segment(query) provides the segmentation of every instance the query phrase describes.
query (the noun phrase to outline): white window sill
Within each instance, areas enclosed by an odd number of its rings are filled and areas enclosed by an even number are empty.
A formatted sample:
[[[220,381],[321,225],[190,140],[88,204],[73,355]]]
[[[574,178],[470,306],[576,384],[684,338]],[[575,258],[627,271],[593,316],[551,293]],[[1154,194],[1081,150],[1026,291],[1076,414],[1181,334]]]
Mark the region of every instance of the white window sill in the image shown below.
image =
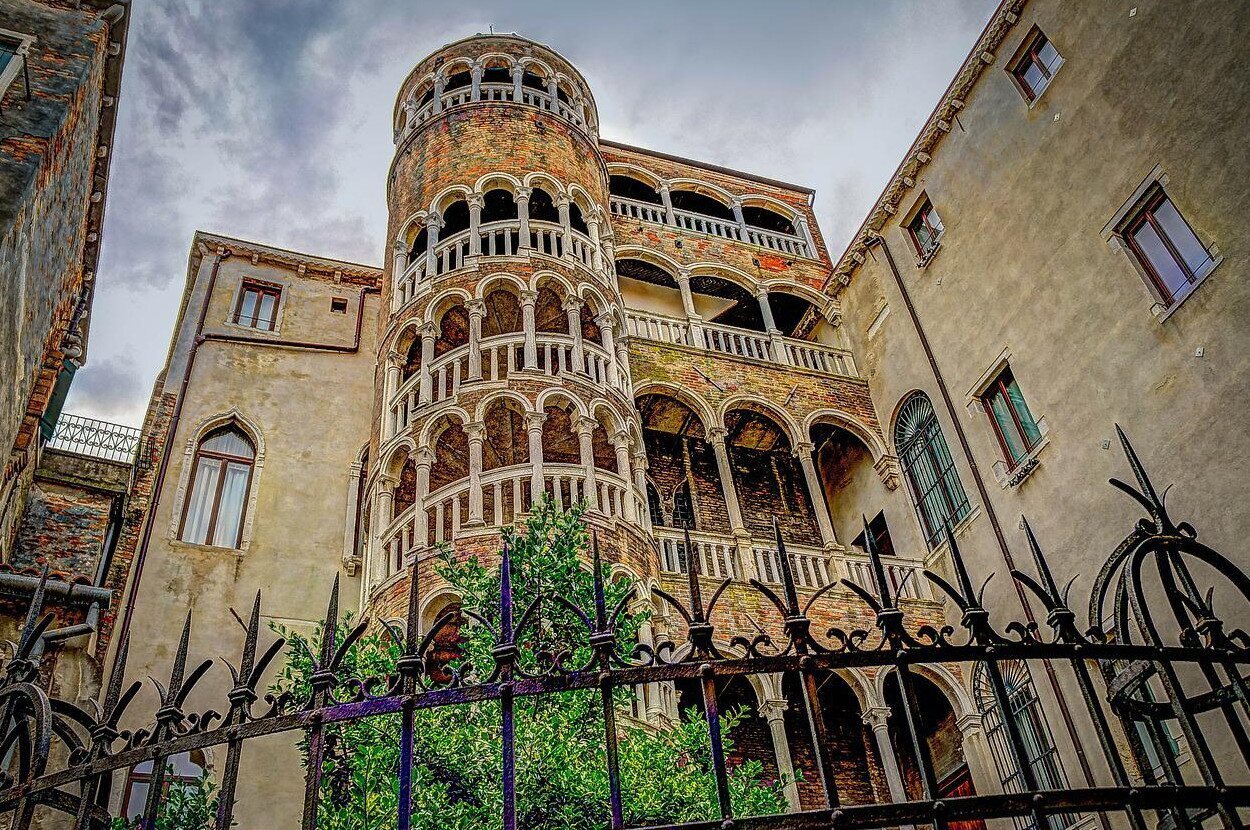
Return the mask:
[[[1161,324],[1167,321],[1184,303],[1219,265],[1223,262],[1224,258],[1220,255],[1216,254],[1199,273],[1191,284],[1190,282],[1182,293],[1174,297],[1171,305],[1165,306],[1159,301],[1151,309],[1157,321]]]
[[[227,319],[223,324],[225,327],[243,332],[248,332],[268,337],[277,337],[280,333],[280,325],[276,322],[274,328],[270,330],[248,325]]]
[[[1035,471],[1040,465],[1039,456],[1049,443],[1050,435],[1049,430],[1044,427],[1045,418],[1038,418],[1037,422],[1039,427],[1043,429],[1043,433],[1036,446],[1027,454],[1012,466],[1008,467],[1007,462],[1001,460],[995,463],[993,468],[995,476],[1003,490],[1020,487]]]
[[[933,260],[942,248],[941,238],[940,236],[931,249],[917,258],[916,265],[917,269],[922,269],[928,266]]]

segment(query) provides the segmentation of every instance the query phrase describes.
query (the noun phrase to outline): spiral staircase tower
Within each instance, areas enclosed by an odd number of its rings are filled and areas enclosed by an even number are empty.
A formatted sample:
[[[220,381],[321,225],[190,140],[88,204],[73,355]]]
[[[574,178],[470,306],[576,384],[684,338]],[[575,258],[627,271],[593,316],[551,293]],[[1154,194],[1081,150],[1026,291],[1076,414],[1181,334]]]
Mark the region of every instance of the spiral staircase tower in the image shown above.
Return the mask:
[[[460,557],[495,555],[501,528],[522,519],[543,492],[562,506],[584,500],[607,559],[627,563],[635,574],[655,570],[649,548],[643,448],[632,396],[620,297],[614,270],[608,211],[608,176],[598,145],[596,105],[584,78],[554,50],[515,35],[471,37],[446,46],[419,63],[401,86],[395,110],[396,151],[388,184],[390,255],[379,324],[377,391],[365,494],[370,506],[364,606],[376,615],[399,616],[414,561],[428,602],[437,601],[433,556],[440,544],[451,545]]]

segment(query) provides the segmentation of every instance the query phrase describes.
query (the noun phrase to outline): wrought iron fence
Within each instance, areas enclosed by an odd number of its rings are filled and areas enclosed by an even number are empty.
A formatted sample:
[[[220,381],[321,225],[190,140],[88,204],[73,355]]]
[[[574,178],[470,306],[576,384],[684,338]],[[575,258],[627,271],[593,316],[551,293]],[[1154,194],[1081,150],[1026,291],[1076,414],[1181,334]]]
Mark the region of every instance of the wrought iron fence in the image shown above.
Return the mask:
[[[133,460],[141,435],[140,429],[82,416],[64,414],[58,419],[54,433],[47,446],[54,449],[102,459],[129,463]]]
[[[214,663],[189,663],[190,616],[165,683],[152,681],[162,703],[142,729],[119,726],[142,684],[123,684],[126,642],[97,714],[49,697],[39,687],[34,645],[48,624],[38,590],[0,687],[3,727],[0,756],[14,759],[0,782],[0,812],[18,830],[30,828],[36,808],[64,814],[77,830],[108,827],[110,796],[118,776],[139,763],[153,762],[140,826],[152,829],[161,805],[166,761],[179,753],[224,745],[216,828],[233,826],[240,760],[253,740],[283,732],[302,739],[307,757],[302,827],[318,827],[323,770],[334,726],[388,715],[400,718],[396,828],[410,830],[413,792],[413,737],[416,711],[460,704],[498,705],[501,732],[502,802],[499,824],[507,830],[518,827],[515,703],[521,698],[587,690],[601,698],[608,796],[602,806],[603,826],[625,828],[614,689],[682,679],[700,686],[718,814],[711,820],[668,826],[685,830],[744,828],[867,828],[927,825],[942,830],[964,822],[1011,817],[1042,827],[1076,813],[1120,816],[1134,830],[1156,823],[1183,828],[1243,826],[1238,811],[1250,807],[1247,683],[1243,667],[1250,662],[1250,638],[1242,629],[1227,631],[1194,573],[1214,573],[1239,602],[1250,601],[1250,578],[1225,557],[1198,541],[1190,524],[1173,522],[1132,449],[1120,434],[1137,486],[1111,481],[1147,512],[1103,565],[1090,591],[1088,629],[1082,632],[1074,610],[1031,531],[1026,530],[1036,572],[1011,574],[1047,608],[1046,627],[1018,622],[995,626],[982,600],[987,583],[975,582],[948,528],[953,583],[930,571],[924,574],[962,614],[959,625],[913,626],[891,590],[871,533],[865,534],[877,584],[873,590],[845,581],[826,585],[801,600],[788,556],[781,555],[781,591],[751,583],[784,620],[776,630],[726,642],[711,620],[729,580],[705,596],[696,558],[690,562],[687,599],[660,592],[685,622],[685,639],[622,649],[615,632],[626,602],[608,607],[601,568],[595,567],[594,607],[581,608],[557,596],[584,623],[583,662],[558,659],[537,666],[518,659],[518,644],[535,621],[534,606],[514,608],[510,554],[503,549],[497,609],[473,617],[493,631],[495,646],[486,664],[453,672],[432,671],[437,633],[452,624],[453,612],[443,613],[427,632],[418,631],[419,587],[413,574],[398,669],[385,677],[353,677],[343,669],[345,657],[368,623],[340,638],[338,585],[332,590],[307,696],[261,696],[257,686],[285,643],[262,644],[260,596],[251,612],[238,662],[227,666],[234,681],[221,709],[189,707],[189,697]],[[941,796],[929,747],[918,729],[917,674],[927,666],[956,664],[980,674],[998,712],[1013,711],[1005,674],[1012,665],[1046,663],[1064,670],[1081,697],[1080,712],[1100,748],[1107,779],[1090,786],[1056,786],[1040,779],[1017,718],[1004,717],[999,726],[1014,782],[1007,792],[949,797]],[[796,705],[806,718],[822,803],[816,808],[762,816],[734,816],[719,691],[727,679],[778,672],[798,678]],[[903,732],[919,773],[921,797],[892,803],[847,803],[837,786],[829,732],[816,687],[826,672],[859,667],[893,667],[901,690]],[[875,630],[815,632],[810,611],[838,584],[855,593],[875,616]],[[1164,725],[1182,733],[1196,769],[1189,781],[1151,761],[1167,754],[1160,737]],[[1114,634],[1099,623],[1113,617]]]

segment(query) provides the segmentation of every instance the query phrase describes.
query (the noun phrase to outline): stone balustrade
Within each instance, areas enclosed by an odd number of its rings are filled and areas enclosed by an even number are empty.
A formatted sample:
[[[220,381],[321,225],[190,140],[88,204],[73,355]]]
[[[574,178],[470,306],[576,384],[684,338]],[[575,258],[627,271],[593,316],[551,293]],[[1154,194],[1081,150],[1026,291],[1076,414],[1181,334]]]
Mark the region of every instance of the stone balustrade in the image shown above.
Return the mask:
[[[437,98],[432,97],[413,112],[402,135],[396,137],[400,140],[436,115],[448,110],[474,103],[485,102],[507,102],[518,103],[551,113],[584,131],[590,132],[585,120],[577,108],[544,90],[507,83],[480,83],[477,87],[465,86],[445,91]]]
[[[678,228],[688,232],[713,236],[770,250],[788,256],[807,258],[814,258],[815,252],[808,239],[801,236],[778,233],[732,220],[722,219],[686,210],[674,208],[670,210],[665,205],[613,195],[609,199],[609,209],[612,214],[620,217]]]
[[[849,351],[818,343],[745,329],[658,314],[631,310],[625,314],[626,328],[629,335],[643,339],[718,352],[740,358],[805,369],[822,373],[854,378],[858,377],[853,357]]]

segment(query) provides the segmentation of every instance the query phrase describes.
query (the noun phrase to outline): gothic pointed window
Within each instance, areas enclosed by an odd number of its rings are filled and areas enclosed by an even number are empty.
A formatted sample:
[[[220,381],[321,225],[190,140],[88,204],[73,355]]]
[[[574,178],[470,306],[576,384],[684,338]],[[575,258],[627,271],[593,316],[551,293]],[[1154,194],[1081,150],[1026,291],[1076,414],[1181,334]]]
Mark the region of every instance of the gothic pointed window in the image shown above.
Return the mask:
[[[696,529],[696,522],[690,490],[689,482],[685,482],[674,491],[673,502],[672,525],[679,528],[688,528],[692,530]]]
[[[230,425],[212,431],[202,439],[196,452],[180,537],[185,542],[228,548],[238,548],[241,542],[243,522],[255,458],[255,449],[251,440],[236,426]]]
[[[970,506],[929,398],[921,392],[915,392],[905,401],[899,412],[894,431],[896,450],[905,474],[915,507],[928,543],[932,548],[941,542],[944,528],[948,524],[954,525],[969,514]]]

